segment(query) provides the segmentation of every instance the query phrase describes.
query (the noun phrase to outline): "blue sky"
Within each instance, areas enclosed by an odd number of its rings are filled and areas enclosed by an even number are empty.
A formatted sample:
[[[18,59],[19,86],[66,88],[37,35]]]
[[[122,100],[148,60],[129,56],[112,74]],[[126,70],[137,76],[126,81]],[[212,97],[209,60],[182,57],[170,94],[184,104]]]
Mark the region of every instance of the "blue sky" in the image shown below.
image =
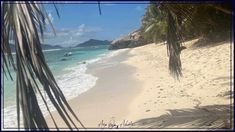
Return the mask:
[[[55,8],[52,4],[46,4],[45,7],[49,15],[56,30],[56,37],[51,32],[47,31],[45,34],[45,38],[44,43],[55,45],[61,45],[65,47],[73,46],[90,39],[108,40],[112,40],[128,34],[130,32],[139,28],[141,24],[141,20],[144,14],[147,4],[120,4],[108,2],[108,3],[101,2],[101,6],[102,14],[99,14],[98,4],[57,4],[58,9],[60,14],[60,18],[57,16]]]

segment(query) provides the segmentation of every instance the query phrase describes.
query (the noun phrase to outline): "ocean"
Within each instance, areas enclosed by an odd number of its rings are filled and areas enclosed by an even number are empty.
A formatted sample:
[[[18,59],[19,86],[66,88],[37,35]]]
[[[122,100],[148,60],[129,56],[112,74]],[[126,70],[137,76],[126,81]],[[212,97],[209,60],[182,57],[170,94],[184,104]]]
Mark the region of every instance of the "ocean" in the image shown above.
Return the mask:
[[[100,60],[105,57],[112,56],[113,51],[109,51],[106,46],[100,46],[93,48],[74,48],[68,49],[54,50],[44,51],[44,54],[46,61],[50,68],[57,82],[65,96],[67,100],[71,99],[88,90],[95,85],[98,78],[90,74],[86,74],[87,65],[94,63]],[[16,115],[16,90],[15,73],[11,68],[11,74],[14,80],[13,81],[8,77],[4,76],[4,109],[1,110],[4,115],[4,120],[2,120],[4,124],[4,128],[16,128],[17,124]],[[38,98],[39,103],[42,110],[45,115],[47,114],[46,108],[43,104],[42,99]],[[73,54],[70,56],[64,57],[64,53],[65,54],[69,52]],[[50,110],[54,110],[53,105],[49,103]]]

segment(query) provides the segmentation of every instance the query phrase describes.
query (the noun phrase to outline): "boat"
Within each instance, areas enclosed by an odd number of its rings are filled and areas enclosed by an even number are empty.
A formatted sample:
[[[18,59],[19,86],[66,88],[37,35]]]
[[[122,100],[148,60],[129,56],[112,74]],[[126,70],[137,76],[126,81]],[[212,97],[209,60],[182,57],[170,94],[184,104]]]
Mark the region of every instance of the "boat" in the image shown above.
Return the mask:
[[[72,56],[72,52],[67,52],[69,53],[65,53],[64,56]]]

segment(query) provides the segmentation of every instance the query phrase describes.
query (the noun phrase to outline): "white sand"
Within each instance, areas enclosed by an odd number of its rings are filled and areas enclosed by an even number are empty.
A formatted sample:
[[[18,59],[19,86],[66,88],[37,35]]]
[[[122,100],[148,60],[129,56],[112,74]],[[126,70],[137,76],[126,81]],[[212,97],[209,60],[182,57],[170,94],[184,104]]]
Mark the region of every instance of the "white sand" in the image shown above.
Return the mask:
[[[168,66],[168,58],[166,49],[166,45],[160,44],[151,44],[131,49],[128,54],[122,54],[108,61],[92,68],[91,73],[99,78],[95,87],[74,99],[69,101],[75,112],[87,128],[99,128],[98,125],[102,119],[107,123],[114,118],[116,123],[118,124],[125,120],[136,122],[132,127],[139,128],[206,128],[226,128],[230,127],[230,98],[231,92],[230,81],[230,44],[226,42],[216,46],[196,48],[190,47],[198,40],[193,40],[184,44],[188,48],[183,50],[181,56],[183,77],[180,78],[180,81],[175,80],[169,73]],[[56,112],[54,112],[55,117],[61,128],[66,126]],[[48,117],[47,120],[51,126],[51,121]],[[124,61],[123,57],[127,59]]]
[[[86,92],[83,93],[77,97],[73,99],[68,101],[74,111],[79,118],[87,129],[92,128],[109,128],[113,126],[109,126],[99,125],[100,124],[107,124],[111,122],[115,122],[120,124],[124,120],[128,113],[128,107],[140,90],[141,86],[141,83],[135,80],[133,76],[135,72],[135,67],[119,63],[128,58],[128,51],[124,51],[118,55],[98,62],[88,66],[88,73],[98,77],[98,79],[95,86]],[[57,112],[53,112],[53,116],[54,115],[59,128],[67,128],[66,124],[63,121]],[[47,117],[47,121],[49,124],[50,128],[55,128],[50,117]],[[81,128],[78,122],[76,122],[78,127]]]
[[[127,119],[135,121],[151,118],[152,119],[139,121],[139,127],[145,127],[160,128],[164,127],[169,128],[196,128],[200,127],[207,128],[215,126],[217,127],[225,125],[223,124],[218,125],[218,123],[225,122],[224,120],[216,122],[214,121],[218,116],[214,117],[210,123],[206,122],[203,124],[198,124],[198,122],[208,119],[208,117],[215,116],[218,111],[224,114],[222,118],[229,119],[230,89],[230,47],[230,43],[224,43],[217,46],[198,48],[192,48],[192,44],[198,40],[193,40],[184,44],[188,49],[183,50],[181,56],[183,77],[178,81],[173,78],[169,73],[168,66],[168,58],[166,49],[166,45],[160,44],[151,44],[133,49],[129,53],[134,56],[129,58],[125,63],[136,67],[137,71],[134,77],[144,83],[143,84],[142,91],[131,104],[128,111],[131,111],[127,117]],[[162,116],[167,120],[156,118],[168,113],[172,116]],[[185,118],[174,118],[174,115],[179,116],[185,116]],[[195,119],[188,120],[192,115]],[[224,110],[217,110],[222,109]]]

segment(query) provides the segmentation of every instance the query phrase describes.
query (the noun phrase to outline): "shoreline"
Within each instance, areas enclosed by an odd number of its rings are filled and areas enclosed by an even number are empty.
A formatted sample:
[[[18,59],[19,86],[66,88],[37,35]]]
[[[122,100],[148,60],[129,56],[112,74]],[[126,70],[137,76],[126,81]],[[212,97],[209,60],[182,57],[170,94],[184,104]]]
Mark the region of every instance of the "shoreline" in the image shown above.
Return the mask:
[[[87,129],[91,128],[95,128],[99,129],[99,124],[119,124],[126,120],[132,125],[125,128],[172,128],[193,129],[201,128],[205,129],[214,128],[228,128],[233,121],[229,120],[231,109],[230,105],[230,100],[233,95],[229,86],[230,64],[229,54],[230,48],[229,42],[225,42],[219,45],[201,48],[193,48],[192,46],[198,39],[185,42],[186,49],[181,53],[183,77],[178,81],[171,76],[168,69],[168,58],[165,45],[161,44],[150,44],[127,50],[115,56],[99,61],[88,66],[87,73],[98,77],[96,84],[93,88],[73,99],[68,101],[74,111]],[[57,121],[59,126],[66,127],[57,114],[53,112]],[[50,119],[47,118],[48,124],[53,126]]]
[[[94,63],[98,62],[103,59],[110,58],[114,56],[119,54],[122,51],[117,51],[113,52],[109,52],[100,54],[99,55],[92,58],[87,59],[85,63],[82,63],[85,61],[78,62],[74,62],[74,64],[69,66],[69,67],[62,69],[67,72],[59,76],[58,75],[57,82],[60,87],[68,101],[78,96],[82,93],[90,90],[96,83],[97,77],[93,76],[91,73],[87,73],[87,72],[92,69],[86,70],[88,69],[88,65],[92,65]],[[13,105],[10,105],[4,108],[4,115],[5,119],[4,126],[7,128],[12,126],[17,127],[16,114],[15,112],[16,106],[13,102]],[[47,112],[46,107],[40,97],[38,99],[40,108],[41,108],[43,113],[45,117],[49,116],[48,110]],[[55,112],[55,108],[46,96],[47,101],[49,101],[48,103],[49,109],[50,107],[51,112]],[[21,119],[21,126],[23,126],[23,122]],[[65,83],[69,81],[69,85]]]
[[[90,74],[98,78],[96,82],[95,86],[83,93],[72,99],[68,100],[68,102],[71,106],[74,111],[82,122],[85,127],[90,128],[100,128],[99,123],[107,123],[113,121],[121,123],[125,118],[128,114],[129,110],[129,105],[133,100],[136,95],[140,93],[141,82],[134,79],[132,75],[135,73],[135,67],[127,65],[122,62],[128,59],[128,54],[129,50],[124,49],[121,53],[115,52],[113,56],[105,58],[94,63],[88,65],[87,68],[86,74]],[[63,127],[61,128],[66,128],[66,126],[63,122],[56,111],[51,113],[55,116],[54,118],[59,120],[57,125]],[[52,121],[49,116],[46,116],[46,119],[50,127],[50,128],[54,128]]]

